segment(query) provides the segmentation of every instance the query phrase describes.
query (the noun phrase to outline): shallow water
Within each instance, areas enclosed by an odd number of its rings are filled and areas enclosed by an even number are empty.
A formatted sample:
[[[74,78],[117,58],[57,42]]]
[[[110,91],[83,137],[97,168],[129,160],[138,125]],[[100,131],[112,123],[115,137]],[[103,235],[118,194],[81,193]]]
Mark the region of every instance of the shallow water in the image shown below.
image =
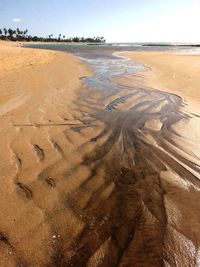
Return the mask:
[[[116,59],[116,56],[113,55],[114,52],[133,51],[158,51],[156,50],[162,51],[175,50],[180,50],[180,48],[176,46],[156,46],[158,47],[150,46],[143,46],[136,44],[124,44],[126,45],[118,44],[112,44],[98,45],[68,44],[55,44],[51,43],[53,44],[46,44],[24,45],[25,47],[40,48],[52,50],[66,51],[80,57],[90,59]],[[185,51],[189,50],[192,48],[186,47],[182,47]]]

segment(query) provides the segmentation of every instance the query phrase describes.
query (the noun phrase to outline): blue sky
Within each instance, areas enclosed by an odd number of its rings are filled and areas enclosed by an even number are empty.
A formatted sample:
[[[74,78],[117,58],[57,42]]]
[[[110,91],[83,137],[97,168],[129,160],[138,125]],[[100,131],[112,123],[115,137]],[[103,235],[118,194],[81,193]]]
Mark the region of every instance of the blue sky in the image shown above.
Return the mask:
[[[28,29],[30,34],[35,35],[46,36],[51,33],[56,36],[60,33],[70,37],[75,36],[93,37],[99,35],[105,37],[108,42],[138,42],[151,41],[200,42],[200,0],[84,0],[0,0],[0,28],[6,27]]]

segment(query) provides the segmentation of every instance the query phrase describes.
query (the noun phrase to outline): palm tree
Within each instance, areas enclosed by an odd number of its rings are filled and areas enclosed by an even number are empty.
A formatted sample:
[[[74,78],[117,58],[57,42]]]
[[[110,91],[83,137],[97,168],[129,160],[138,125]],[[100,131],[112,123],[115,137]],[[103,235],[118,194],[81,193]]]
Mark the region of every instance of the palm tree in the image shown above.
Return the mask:
[[[6,37],[8,32],[6,28],[3,29],[5,35]]]
[[[7,32],[8,32],[9,36],[9,39],[12,39],[14,32],[10,27]]]
[[[25,39],[26,37],[26,35],[28,31],[27,29],[23,31],[22,30],[22,34]]]
[[[21,32],[19,28],[17,28],[16,31],[19,36]]]
[[[21,33],[21,32],[19,28],[17,28],[16,31],[16,40],[20,40],[21,36],[20,37]]]
[[[9,29],[3,28],[5,29],[0,29],[0,39],[6,40],[8,39],[13,41],[17,40],[20,41],[24,40],[25,41],[49,41],[53,41],[64,42],[62,41],[71,42],[85,42],[92,43],[96,42],[101,43],[105,42],[105,41],[104,37],[100,37],[86,38],[82,37],[82,38],[77,37],[73,37],[67,38],[66,35],[63,35],[60,33],[57,38],[52,36],[54,35],[52,34],[48,35],[46,38],[42,37],[27,35],[28,31],[27,29],[23,31],[22,31],[18,28],[15,30],[14,30],[10,28]]]

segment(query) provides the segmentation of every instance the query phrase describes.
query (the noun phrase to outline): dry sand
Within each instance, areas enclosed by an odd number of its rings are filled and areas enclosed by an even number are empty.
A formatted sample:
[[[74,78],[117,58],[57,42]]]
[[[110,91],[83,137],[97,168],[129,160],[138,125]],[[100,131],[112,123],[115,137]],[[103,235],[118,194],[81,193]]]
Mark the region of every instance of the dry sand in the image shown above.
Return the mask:
[[[57,172],[65,165],[72,167],[74,162],[79,161],[79,157],[72,153],[73,149],[72,144],[65,140],[63,131],[70,127],[61,124],[68,124],[69,119],[71,124],[79,124],[78,118],[79,112],[74,108],[78,90],[81,85],[80,78],[91,73],[77,58],[67,54],[51,51],[22,48],[7,42],[0,42],[0,165],[1,181],[0,204],[1,217],[0,228],[0,260],[0,266],[44,266],[54,252],[53,247],[58,237],[56,232],[62,233],[62,227],[52,230],[49,221],[58,220],[58,225],[62,219],[59,203],[59,195],[56,190],[52,191],[55,181],[49,176],[45,183],[42,178],[42,171],[58,162],[65,150],[70,159],[62,162],[60,166],[56,166]],[[64,235],[72,235],[82,227],[80,222],[74,219],[75,229],[66,228]],[[66,211],[65,226],[73,215]],[[64,147],[62,151],[59,146],[64,141]],[[49,213],[57,213],[55,217]],[[59,207],[56,212],[55,204]]]

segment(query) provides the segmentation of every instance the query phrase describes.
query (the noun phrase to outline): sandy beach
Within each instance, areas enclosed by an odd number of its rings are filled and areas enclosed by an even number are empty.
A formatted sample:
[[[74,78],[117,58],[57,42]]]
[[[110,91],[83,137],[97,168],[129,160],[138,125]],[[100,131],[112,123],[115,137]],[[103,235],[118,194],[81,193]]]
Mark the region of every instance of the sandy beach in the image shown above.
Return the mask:
[[[68,145],[64,138],[63,130],[66,130],[68,119],[73,124],[80,124],[77,118],[80,112],[73,110],[77,92],[81,84],[80,78],[91,73],[77,58],[67,54],[51,51],[28,49],[22,48],[7,42],[0,42],[0,122],[1,126],[0,135],[1,142],[0,149],[1,190],[0,197],[1,222],[0,229],[0,266],[27,266],[26,264],[20,265],[20,261],[27,262],[28,266],[45,266],[53,249],[52,245],[57,232],[52,232],[46,217],[46,209],[53,210],[59,201],[59,194],[51,189],[55,183],[51,177],[42,178],[42,171],[48,166],[53,166],[62,156],[65,151],[61,150],[59,144],[65,141],[65,150],[70,159],[67,163],[79,160],[72,152],[73,147]],[[75,229],[65,229],[65,234],[73,235],[73,231],[77,231],[81,226],[77,221]],[[48,220],[57,220],[59,225],[62,219],[62,213]],[[66,225],[69,218],[73,215],[69,214],[62,223]],[[57,173],[62,166],[57,166]],[[59,232],[63,232],[62,225]]]
[[[200,118],[191,103],[195,102],[197,111],[200,99],[198,73],[199,61],[198,56],[174,54],[174,52],[125,52],[124,55],[153,69],[126,75],[126,69],[131,67],[130,61],[116,61],[112,59],[99,61],[94,65],[87,65],[77,57],[67,53],[38,49],[26,48],[0,41],[0,150],[0,171],[1,175],[0,204],[1,215],[0,226],[0,266],[5,267],[25,266],[38,267],[73,266],[77,267],[146,266],[150,267],[171,266],[195,267],[199,265],[200,225],[199,205],[200,169]],[[116,77],[109,76],[112,71],[117,72],[121,67],[123,74]]]
[[[140,77],[143,85],[150,87],[155,88],[176,94],[180,96],[188,102],[190,106],[195,112],[199,113],[199,102],[200,98],[199,81],[199,71],[200,65],[199,58],[200,56],[197,54],[191,54],[188,52],[178,50],[180,51],[160,52],[162,51],[134,52],[123,52],[122,55],[126,56],[135,61],[145,65],[147,67],[152,71],[144,71]],[[132,85],[135,81],[135,77],[127,77],[123,81],[127,84],[130,82]]]

